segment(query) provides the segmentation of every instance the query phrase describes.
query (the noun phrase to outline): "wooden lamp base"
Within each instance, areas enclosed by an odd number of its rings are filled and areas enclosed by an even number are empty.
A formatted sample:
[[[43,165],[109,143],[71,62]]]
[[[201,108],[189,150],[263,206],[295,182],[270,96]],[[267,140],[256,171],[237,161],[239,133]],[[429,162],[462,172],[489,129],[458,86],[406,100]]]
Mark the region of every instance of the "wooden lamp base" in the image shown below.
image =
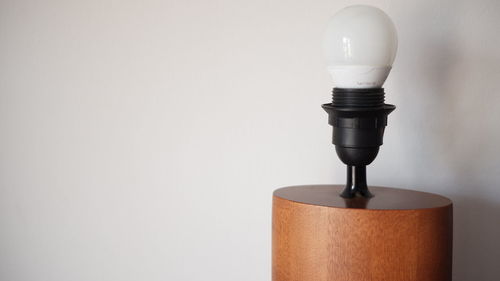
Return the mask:
[[[401,189],[378,187],[369,187],[375,197],[369,199],[363,198],[345,199],[339,196],[344,186],[332,185],[286,187],[276,190],[273,195],[272,252],[272,281],[451,281],[452,257],[452,202],[447,198],[434,194]]]

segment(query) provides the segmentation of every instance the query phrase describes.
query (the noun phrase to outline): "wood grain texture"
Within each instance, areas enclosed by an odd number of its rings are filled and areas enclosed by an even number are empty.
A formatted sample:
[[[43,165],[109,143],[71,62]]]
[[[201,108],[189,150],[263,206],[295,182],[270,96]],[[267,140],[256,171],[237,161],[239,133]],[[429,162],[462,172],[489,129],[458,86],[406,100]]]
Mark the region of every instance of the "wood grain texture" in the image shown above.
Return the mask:
[[[369,187],[376,197],[366,200],[337,198],[343,186],[302,186],[276,190],[273,199],[272,275],[274,281],[438,281],[450,281],[452,262],[452,202],[444,197],[422,192],[385,188]],[[413,202],[410,209],[406,205],[396,208],[400,203],[390,201],[401,197]],[[321,198],[322,205],[313,204],[311,198]],[[329,189],[332,194],[325,194]],[[358,200],[353,203],[348,200]]]

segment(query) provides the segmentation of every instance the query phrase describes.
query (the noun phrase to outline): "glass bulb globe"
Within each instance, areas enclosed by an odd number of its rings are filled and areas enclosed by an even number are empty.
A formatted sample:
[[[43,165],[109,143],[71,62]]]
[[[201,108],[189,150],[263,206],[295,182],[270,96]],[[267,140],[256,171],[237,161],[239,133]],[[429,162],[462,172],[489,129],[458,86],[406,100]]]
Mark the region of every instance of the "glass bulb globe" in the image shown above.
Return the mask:
[[[323,45],[329,71],[336,87],[341,88],[381,88],[391,69],[397,50],[397,32],[391,19],[380,8],[362,5],[356,5],[347,7],[339,11],[330,19],[325,33]]]

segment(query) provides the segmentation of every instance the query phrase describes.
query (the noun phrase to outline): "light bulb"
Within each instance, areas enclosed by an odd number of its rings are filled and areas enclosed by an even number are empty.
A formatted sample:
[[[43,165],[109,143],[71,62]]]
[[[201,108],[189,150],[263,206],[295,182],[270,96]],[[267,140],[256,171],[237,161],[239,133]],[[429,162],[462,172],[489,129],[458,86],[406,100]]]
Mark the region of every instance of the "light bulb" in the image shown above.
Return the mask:
[[[362,5],[356,5],[344,8],[335,14],[329,21],[324,38],[324,50],[328,66],[328,70],[332,77],[335,87],[340,88],[381,88],[391,69],[397,50],[397,32],[391,19],[380,8]]]

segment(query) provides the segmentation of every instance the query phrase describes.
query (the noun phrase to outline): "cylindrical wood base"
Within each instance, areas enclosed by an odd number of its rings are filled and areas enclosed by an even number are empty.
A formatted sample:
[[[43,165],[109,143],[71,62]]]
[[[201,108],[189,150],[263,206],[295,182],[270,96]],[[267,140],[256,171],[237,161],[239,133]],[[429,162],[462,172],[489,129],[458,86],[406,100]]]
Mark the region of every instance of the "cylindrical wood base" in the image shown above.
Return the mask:
[[[369,187],[375,197],[368,199],[363,198],[345,199],[339,196],[343,186],[320,185],[318,186],[298,186],[279,189],[274,192],[273,201],[272,276],[275,281],[451,281],[452,253],[452,202],[447,198],[433,194],[408,190],[378,187]]]

